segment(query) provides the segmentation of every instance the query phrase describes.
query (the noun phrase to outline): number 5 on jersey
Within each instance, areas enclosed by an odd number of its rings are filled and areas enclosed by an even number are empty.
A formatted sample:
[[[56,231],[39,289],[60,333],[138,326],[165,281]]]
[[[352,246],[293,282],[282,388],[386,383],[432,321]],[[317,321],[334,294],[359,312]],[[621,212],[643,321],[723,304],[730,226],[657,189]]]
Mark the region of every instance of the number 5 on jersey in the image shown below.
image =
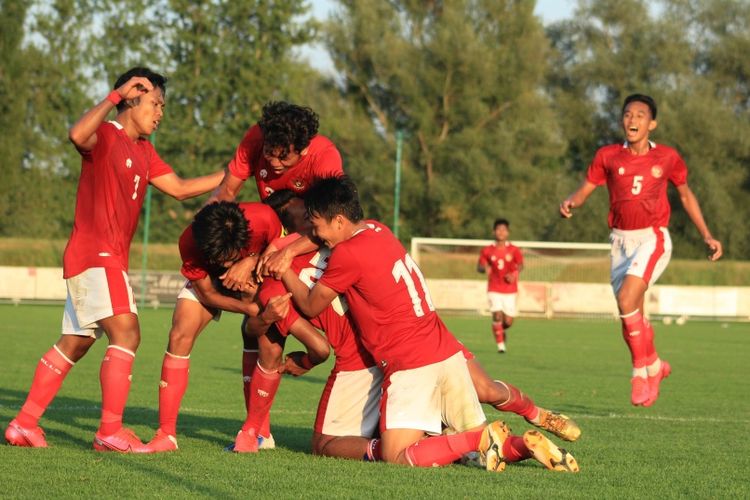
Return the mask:
[[[405,284],[411,300],[416,317],[424,316],[425,313],[422,304],[422,299],[419,295],[412,277],[412,274],[416,275],[420,282],[424,295],[424,299],[430,312],[435,310],[435,309],[424,278],[420,270],[409,254],[406,254],[404,258],[395,262],[391,272],[397,284],[402,280]]]

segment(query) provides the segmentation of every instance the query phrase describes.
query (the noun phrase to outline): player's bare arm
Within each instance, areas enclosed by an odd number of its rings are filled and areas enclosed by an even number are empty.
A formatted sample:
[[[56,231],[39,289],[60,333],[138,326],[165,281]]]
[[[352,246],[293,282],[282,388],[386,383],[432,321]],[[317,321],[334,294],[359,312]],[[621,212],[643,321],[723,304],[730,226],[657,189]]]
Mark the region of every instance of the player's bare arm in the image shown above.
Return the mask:
[[[244,182],[243,180],[235,176],[227,168],[223,172],[223,177],[220,183],[216,188],[207,202],[210,203],[217,201],[234,201],[236,198]]]
[[[254,286],[255,280],[253,274],[257,260],[257,254],[253,253],[236,262],[223,274],[220,277],[224,286],[230,290],[243,291],[249,286]]]
[[[321,313],[338,295],[336,291],[318,282],[311,289],[301,281],[296,273],[289,269],[282,276],[282,280],[287,289],[292,293],[292,298],[298,309],[301,313],[308,317],[314,317]]]
[[[259,306],[252,301],[252,297],[248,296],[246,300],[240,300],[223,294],[216,290],[211,282],[211,277],[207,276],[199,280],[194,280],[191,282],[200,301],[204,306],[225,311],[243,314],[250,316],[257,316],[260,311]]]
[[[584,180],[580,187],[575,192],[569,196],[560,204],[559,211],[560,215],[565,218],[569,218],[573,216],[572,209],[577,208],[583,205],[587,199],[593,192],[597,186],[587,180]]]
[[[105,98],[94,107],[86,112],[69,130],[69,138],[79,151],[91,151],[97,143],[96,131],[106,118],[109,113],[115,105],[110,99]],[[127,100],[134,99],[153,90],[153,86],[147,78],[143,77],[133,77],[124,84],[115,90],[123,100]]]
[[[256,273],[260,276],[272,276],[278,280],[290,267],[293,259],[297,256],[310,252],[318,248],[319,244],[312,241],[308,235],[303,235],[290,244],[278,251],[265,254],[263,258],[259,260]]]
[[[245,326],[245,333],[254,337],[259,337],[264,335],[268,330],[272,324],[286,317],[289,311],[291,292],[283,295],[272,297],[264,307],[254,302],[254,304],[257,308],[255,313],[248,316]]]
[[[151,179],[150,183],[163,192],[179,200],[183,200],[204,194],[215,188],[221,180],[223,175],[223,171],[218,171],[208,175],[192,178],[182,178],[174,173],[171,173]]]
[[[676,187],[680,197],[681,202],[685,210],[711,252],[708,258],[712,261],[716,261],[722,256],[723,252],[721,242],[713,238],[706,224],[698,201],[694,194],[686,183]]]

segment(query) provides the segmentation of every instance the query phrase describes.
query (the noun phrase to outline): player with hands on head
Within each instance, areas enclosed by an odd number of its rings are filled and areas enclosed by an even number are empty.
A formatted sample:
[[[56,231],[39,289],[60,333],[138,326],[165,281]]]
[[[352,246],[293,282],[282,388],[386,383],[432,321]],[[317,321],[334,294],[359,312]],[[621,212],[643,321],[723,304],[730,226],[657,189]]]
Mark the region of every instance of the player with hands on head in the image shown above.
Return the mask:
[[[572,217],[574,209],[579,209],[598,186],[606,184],[609,192],[610,207],[608,217],[608,224],[611,230],[611,282],[620,314],[623,337],[630,351],[633,370],[631,380],[631,404],[638,406],[650,406],[658,399],[661,381],[671,373],[671,364],[660,359],[655,348],[653,325],[645,318],[644,303],[646,290],[654,283],[666,268],[671,256],[672,246],[668,228],[671,209],[667,195],[667,186],[670,182],[676,189],[683,207],[709,249],[709,260],[716,261],[722,256],[722,244],[712,236],[705,221],[698,201],[687,182],[687,166],[679,154],[674,148],[652,142],[648,135],[657,128],[657,107],[653,97],[634,93],[626,98],[622,107],[621,124],[625,137],[625,143],[608,145],[598,149],[581,186],[560,204],[559,211],[563,219]]]
[[[201,195],[214,189],[222,179],[222,172],[190,179],[181,178],[159,156],[147,138],[159,125],[164,113],[166,94],[166,78],[146,68],[136,67],[121,75],[107,97],[85,113],[69,130],[69,138],[82,156],[82,167],[78,187],[73,229],[63,257],[63,276],[66,280],[67,297],[62,326],[62,336],[39,361],[26,402],[5,431],[6,441],[14,446],[47,447],[47,442],[38,421],[56,395],[70,369],[86,354],[97,339],[106,334],[109,342],[100,369],[102,400],[101,422],[94,438],[93,448],[100,451],[145,452],[145,446],[132,431],[122,425],[122,418],[129,391],[133,364],[140,341],[140,330],[134,298],[127,274],[129,251],[148,184],[179,200]],[[115,120],[106,121],[107,116],[116,107]]]

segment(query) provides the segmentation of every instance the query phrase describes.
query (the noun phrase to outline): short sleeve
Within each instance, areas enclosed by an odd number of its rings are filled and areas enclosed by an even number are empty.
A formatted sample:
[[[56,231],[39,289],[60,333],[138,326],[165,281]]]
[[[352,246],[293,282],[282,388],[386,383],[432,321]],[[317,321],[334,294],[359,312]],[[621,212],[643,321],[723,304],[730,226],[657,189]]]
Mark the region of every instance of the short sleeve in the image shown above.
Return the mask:
[[[328,266],[319,280],[320,283],[341,294],[347,290],[359,280],[361,275],[361,270],[360,265],[348,246],[339,246],[334,247],[329,258]]]
[[[152,179],[174,172],[171,166],[162,160],[150,142],[146,140],[147,147],[149,150],[149,178]]]
[[[488,257],[487,253],[488,247],[483,247],[480,253],[478,264],[483,267],[486,267],[488,264]]]
[[[687,167],[682,157],[675,151],[673,155],[672,167],[669,173],[669,180],[673,185],[678,186],[683,185],[687,183],[687,176],[688,174]]]
[[[244,181],[254,174],[252,172],[251,160],[257,154],[258,149],[262,147],[262,134],[257,124],[249,128],[238,146],[233,157],[228,166],[229,172],[236,177]]]
[[[600,148],[595,155],[595,156],[588,168],[586,180],[598,186],[606,184],[606,168],[603,148]]]
[[[181,267],[181,273],[187,280],[196,281],[204,278],[209,274],[204,267],[203,261],[192,234],[192,226],[188,226],[180,237],[178,245],[181,257],[183,263]]]

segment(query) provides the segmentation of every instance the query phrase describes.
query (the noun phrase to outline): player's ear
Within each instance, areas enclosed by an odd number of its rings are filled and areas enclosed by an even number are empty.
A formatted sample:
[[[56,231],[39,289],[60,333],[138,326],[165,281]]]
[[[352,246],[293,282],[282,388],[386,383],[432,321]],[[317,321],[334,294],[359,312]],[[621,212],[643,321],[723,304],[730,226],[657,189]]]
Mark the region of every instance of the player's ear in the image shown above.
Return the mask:
[[[648,130],[651,131],[655,130],[656,129],[658,125],[657,120],[653,119],[649,122]]]

